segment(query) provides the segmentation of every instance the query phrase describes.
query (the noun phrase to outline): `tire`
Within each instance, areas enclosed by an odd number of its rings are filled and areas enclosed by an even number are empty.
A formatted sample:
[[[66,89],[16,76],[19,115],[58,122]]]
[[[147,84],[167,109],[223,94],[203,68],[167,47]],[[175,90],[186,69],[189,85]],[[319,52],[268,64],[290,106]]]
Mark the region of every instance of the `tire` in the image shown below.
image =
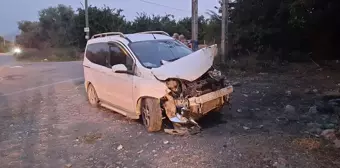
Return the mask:
[[[90,103],[93,107],[98,107],[99,105],[99,99],[97,95],[96,91],[93,85],[91,84],[89,84],[87,91],[88,99]]]
[[[160,106],[160,105],[157,100],[158,99],[146,98],[142,100],[141,109],[143,123],[146,128],[148,132],[156,132],[161,130],[162,126],[162,112]]]

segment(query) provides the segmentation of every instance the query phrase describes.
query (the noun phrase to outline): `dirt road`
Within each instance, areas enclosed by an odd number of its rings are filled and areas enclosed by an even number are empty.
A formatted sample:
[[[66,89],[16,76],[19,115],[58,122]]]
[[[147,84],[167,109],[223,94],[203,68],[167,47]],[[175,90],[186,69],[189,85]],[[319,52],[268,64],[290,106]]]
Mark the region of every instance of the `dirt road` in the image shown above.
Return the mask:
[[[293,75],[283,76],[270,74],[264,75],[247,75],[231,77],[243,84],[235,89],[232,110],[223,109],[221,115],[215,114],[209,115],[200,122],[204,130],[197,135],[179,136],[174,136],[163,133],[147,133],[143,126],[140,122],[130,120],[109,110],[93,108],[87,102],[84,89],[82,66],[80,62],[51,63],[21,63],[13,62],[10,64],[0,65],[2,69],[0,73],[0,164],[2,168],[13,167],[46,167],[51,168],[70,167],[74,168],[97,167],[109,168],[124,167],[170,167],[233,167],[237,168],[250,167],[307,167],[311,168],[326,167],[340,167],[339,151],[324,144],[321,139],[304,133],[307,124],[315,119],[304,119],[300,117],[307,113],[309,108],[313,103],[313,96],[307,96],[293,89],[296,85],[303,86],[302,80]],[[288,104],[295,106],[297,112],[293,114],[283,114],[283,108]],[[293,96],[286,96],[285,93],[290,88]],[[278,116],[288,119],[284,120],[278,120]]]

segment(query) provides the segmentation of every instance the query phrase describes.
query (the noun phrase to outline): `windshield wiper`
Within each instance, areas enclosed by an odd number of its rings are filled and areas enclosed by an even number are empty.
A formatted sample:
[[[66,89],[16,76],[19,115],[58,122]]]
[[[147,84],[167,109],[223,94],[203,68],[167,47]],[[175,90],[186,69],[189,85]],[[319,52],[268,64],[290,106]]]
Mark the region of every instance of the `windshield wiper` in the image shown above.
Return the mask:
[[[162,65],[166,65],[164,64],[169,63],[179,59],[180,58],[173,58],[175,59],[167,60],[161,60],[160,63]]]
[[[181,57],[179,57],[177,58],[172,59],[166,61],[168,62],[172,62],[177,60]]]

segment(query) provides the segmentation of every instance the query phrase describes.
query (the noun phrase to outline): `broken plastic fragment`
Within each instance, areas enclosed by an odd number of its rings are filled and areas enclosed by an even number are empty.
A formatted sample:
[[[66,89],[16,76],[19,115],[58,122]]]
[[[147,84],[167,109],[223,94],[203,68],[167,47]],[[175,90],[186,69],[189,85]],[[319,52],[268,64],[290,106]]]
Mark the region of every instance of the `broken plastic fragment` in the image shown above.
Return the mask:
[[[164,132],[172,135],[181,135],[179,136],[187,134],[189,132],[187,130],[175,129],[177,130],[173,129],[164,129]]]
[[[187,123],[188,121],[184,116],[183,118],[180,114],[176,114],[176,116],[171,118],[169,118],[171,122],[180,123]]]

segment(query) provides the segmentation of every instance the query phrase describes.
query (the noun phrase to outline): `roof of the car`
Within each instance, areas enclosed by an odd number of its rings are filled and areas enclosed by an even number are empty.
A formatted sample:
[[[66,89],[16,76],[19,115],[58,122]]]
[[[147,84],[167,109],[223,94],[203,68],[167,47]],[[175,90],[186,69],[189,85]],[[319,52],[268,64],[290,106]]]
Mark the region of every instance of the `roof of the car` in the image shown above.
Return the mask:
[[[135,34],[126,34],[125,36],[129,38],[132,42],[142,41],[151,40],[162,40],[173,39],[169,36],[160,34],[142,34],[137,33]]]
[[[166,35],[160,34],[150,34],[137,33],[133,34],[124,34],[125,37],[129,39],[128,40],[118,35],[114,35],[102,37],[99,37],[88,40],[88,44],[102,42],[116,41],[120,41],[125,43],[134,42],[144,41],[155,40],[165,40],[174,39],[171,37]],[[129,40],[131,41],[128,41]]]

